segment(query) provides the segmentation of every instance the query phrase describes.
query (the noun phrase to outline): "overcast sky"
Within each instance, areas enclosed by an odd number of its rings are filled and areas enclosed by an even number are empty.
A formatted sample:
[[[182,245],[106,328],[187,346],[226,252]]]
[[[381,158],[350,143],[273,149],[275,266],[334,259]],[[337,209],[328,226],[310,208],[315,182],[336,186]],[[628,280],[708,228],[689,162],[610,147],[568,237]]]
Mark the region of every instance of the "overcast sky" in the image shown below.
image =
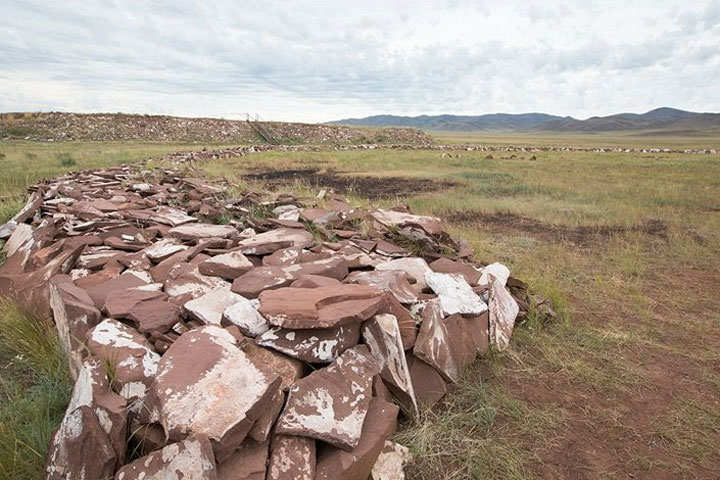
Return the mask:
[[[0,0],[0,111],[38,111],[125,112],[242,118],[247,111],[269,120],[322,121],[384,113],[409,115],[446,113],[467,114],[538,111],[582,118],[626,111],[642,112],[662,105],[700,111],[720,111],[720,1],[667,0],[465,1],[283,1],[279,0],[143,1],[26,1]]]

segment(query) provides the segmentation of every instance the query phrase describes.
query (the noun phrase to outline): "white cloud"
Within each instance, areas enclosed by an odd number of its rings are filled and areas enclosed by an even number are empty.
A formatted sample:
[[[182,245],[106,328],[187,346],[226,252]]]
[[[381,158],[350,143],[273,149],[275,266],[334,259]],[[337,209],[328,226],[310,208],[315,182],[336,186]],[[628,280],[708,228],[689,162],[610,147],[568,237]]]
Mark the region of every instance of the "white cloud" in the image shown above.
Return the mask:
[[[706,111],[720,111],[720,91],[715,84],[720,72],[720,10],[719,1],[549,1],[529,6],[528,2],[452,1],[278,1],[148,2],[24,1],[0,0],[0,111],[27,110],[118,111],[235,117],[251,112],[268,119],[319,121],[380,113],[404,114],[514,112],[537,111],[582,117],[626,111],[642,111],[663,105]]]

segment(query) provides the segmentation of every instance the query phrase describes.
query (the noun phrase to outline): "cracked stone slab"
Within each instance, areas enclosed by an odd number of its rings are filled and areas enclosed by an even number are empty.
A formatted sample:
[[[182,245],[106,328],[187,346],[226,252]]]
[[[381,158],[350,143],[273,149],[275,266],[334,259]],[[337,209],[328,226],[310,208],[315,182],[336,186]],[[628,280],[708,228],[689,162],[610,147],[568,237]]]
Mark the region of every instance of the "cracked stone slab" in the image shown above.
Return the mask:
[[[235,227],[228,225],[219,225],[204,223],[194,223],[178,226],[170,229],[167,236],[185,240],[197,240],[210,237],[217,238],[229,238],[239,233]]]
[[[152,219],[160,223],[176,227],[192,222],[197,222],[197,218],[189,215],[184,211],[175,208],[164,206],[162,206],[157,208],[152,216]]]
[[[304,367],[303,363],[297,360],[272,349],[266,348],[250,343],[245,343],[242,347],[247,356],[256,364],[263,365],[269,370],[278,374],[281,378],[281,389],[286,392],[296,381],[304,376]]]
[[[220,463],[228,458],[241,443],[262,413],[268,401],[280,387],[281,380],[278,375],[257,364],[236,346],[235,339],[228,331],[218,326],[211,325],[197,328],[182,335],[170,347],[159,362],[157,376],[152,388],[153,399],[158,409],[160,421],[171,440],[179,439],[191,433],[200,433],[208,436],[212,443],[216,458]]]
[[[219,277],[226,279],[232,280],[241,276],[256,267],[247,258],[244,254],[238,251],[234,251],[223,254],[217,255],[206,260],[198,265],[199,272],[204,275]]]
[[[255,298],[264,291],[288,286],[294,281],[304,275],[319,275],[342,280],[348,273],[347,263],[341,258],[328,258],[310,262],[281,266],[266,266],[254,268],[233,281],[233,291],[249,298]]]
[[[324,329],[348,325],[366,320],[375,314],[383,303],[382,292],[374,288],[363,285],[347,284],[346,285],[312,288],[284,288],[276,290],[265,291],[260,294],[260,305],[259,312],[273,325],[284,328],[299,329]]]
[[[420,228],[430,235],[438,235],[442,233],[442,221],[439,217],[424,216],[388,210],[379,209],[371,213],[372,218],[383,225],[387,226],[412,227]]]
[[[357,344],[360,338],[360,322],[335,328],[321,329],[286,329],[274,327],[265,332],[256,339],[257,344],[276,350],[296,359],[310,363],[329,363],[339,357],[343,352]]]
[[[269,441],[258,442],[248,437],[240,446],[227,460],[217,465],[217,476],[218,480],[266,480],[266,466],[269,454]]]
[[[415,356],[433,367],[447,380],[454,383],[458,381],[460,374],[460,367],[454,351],[455,344],[443,319],[442,309],[437,299],[426,302],[422,315],[422,321],[413,351]]]
[[[92,357],[85,360],[80,370],[61,426],[52,438],[48,454],[47,478],[82,478],[82,472],[113,472],[115,466],[119,466],[125,457],[127,417],[125,399],[110,390],[107,375],[100,359]],[[94,455],[78,456],[79,452],[92,453]],[[115,465],[109,464],[112,459]],[[113,451],[107,449],[108,444]],[[96,429],[99,424],[101,431]]]
[[[365,345],[359,345],[346,351],[329,366],[314,372],[308,376],[297,381],[289,391],[289,398],[276,426],[276,433],[281,434],[306,436],[324,441],[336,447],[349,450],[358,446],[372,396],[372,377],[381,370]]]
[[[307,231],[303,229],[283,228],[279,228],[250,237],[239,242],[238,250],[247,255],[266,255],[274,252],[280,249],[296,246],[302,248],[310,247],[314,242],[313,236]]]
[[[381,369],[380,375],[386,385],[398,399],[400,404],[412,415],[416,415],[419,410],[409,369],[407,364],[400,331],[396,317],[390,314],[380,314],[365,322],[362,331],[363,339]]]
[[[144,249],[143,251],[148,258],[150,260],[155,263],[159,263],[177,253],[187,250],[190,247],[180,244],[178,240],[171,238],[163,239]]]
[[[375,269],[381,271],[393,271],[398,270],[407,273],[416,283],[419,288],[423,289],[427,287],[425,276],[428,272],[432,272],[432,270],[424,259],[414,257],[410,258],[401,258],[380,263],[375,266]]]
[[[418,299],[418,295],[414,288],[409,283],[409,276],[404,272],[397,270],[393,270],[381,271],[376,270],[374,271],[358,271],[350,273],[345,279],[345,283],[355,283],[370,286],[379,290],[390,292],[396,297],[398,301],[404,304],[414,304]]]
[[[496,262],[479,269],[478,270],[481,275],[478,284],[483,285],[489,285],[492,283],[491,276],[499,280],[503,286],[505,286],[510,276],[510,270],[503,264]]]

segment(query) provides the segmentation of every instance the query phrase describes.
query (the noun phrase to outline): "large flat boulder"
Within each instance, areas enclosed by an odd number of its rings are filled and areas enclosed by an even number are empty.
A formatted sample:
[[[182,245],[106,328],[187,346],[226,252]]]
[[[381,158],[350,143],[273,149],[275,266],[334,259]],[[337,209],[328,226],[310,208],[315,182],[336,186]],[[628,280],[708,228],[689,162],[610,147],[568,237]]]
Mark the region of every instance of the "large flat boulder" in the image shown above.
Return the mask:
[[[192,433],[200,433],[208,436],[212,442],[217,461],[221,462],[228,458],[244,439],[254,423],[261,415],[268,401],[280,387],[281,380],[278,375],[257,364],[236,346],[235,339],[228,331],[218,326],[203,326],[185,333],[171,345],[160,361],[156,380],[152,387],[153,399],[158,409],[160,422],[171,440],[178,440]]]

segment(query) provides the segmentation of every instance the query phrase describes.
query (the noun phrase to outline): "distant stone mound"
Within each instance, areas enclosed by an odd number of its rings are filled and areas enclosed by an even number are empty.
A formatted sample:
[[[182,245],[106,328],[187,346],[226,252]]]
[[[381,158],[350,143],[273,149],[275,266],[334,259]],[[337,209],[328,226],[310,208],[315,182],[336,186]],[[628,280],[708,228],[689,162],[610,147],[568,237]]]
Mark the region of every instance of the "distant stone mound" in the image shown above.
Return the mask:
[[[191,118],[153,115],[107,114],[85,114],[54,112],[10,113],[0,114],[0,138],[52,141],[87,140],[97,141],[112,140],[145,140],[150,141],[248,143],[268,143],[267,135],[275,142],[283,144],[346,144],[379,143],[428,144],[432,141],[425,133],[413,128],[386,128],[366,129],[318,124],[275,122],[255,122],[210,118]]]

